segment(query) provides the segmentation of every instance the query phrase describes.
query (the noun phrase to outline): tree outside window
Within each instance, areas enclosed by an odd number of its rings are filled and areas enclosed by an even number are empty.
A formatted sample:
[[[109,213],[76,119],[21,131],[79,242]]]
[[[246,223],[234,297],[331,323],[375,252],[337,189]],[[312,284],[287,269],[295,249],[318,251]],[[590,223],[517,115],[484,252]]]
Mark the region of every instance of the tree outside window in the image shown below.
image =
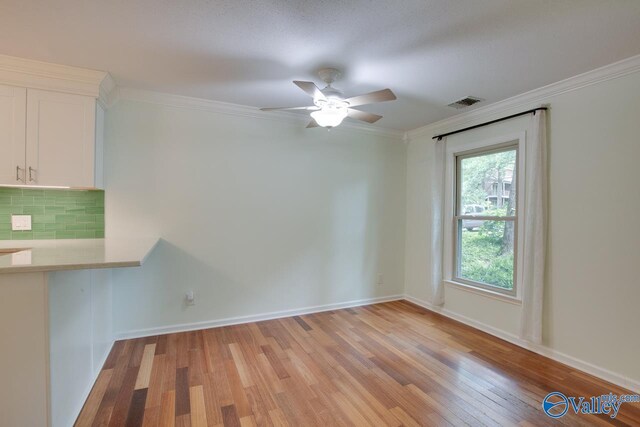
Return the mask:
[[[485,150],[471,154],[457,156],[456,163],[457,170],[456,243],[456,263],[454,271],[457,280],[470,284],[510,292],[514,291],[514,277],[515,241],[517,222],[516,210],[517,148],[513,146],[505,148]]]

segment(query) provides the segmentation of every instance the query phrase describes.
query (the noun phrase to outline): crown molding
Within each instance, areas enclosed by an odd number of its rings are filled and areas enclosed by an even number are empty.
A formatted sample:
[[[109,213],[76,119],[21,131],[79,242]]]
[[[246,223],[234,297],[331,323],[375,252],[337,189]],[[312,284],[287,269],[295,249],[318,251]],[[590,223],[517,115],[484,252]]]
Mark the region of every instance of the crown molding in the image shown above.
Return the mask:
[[[181,108],[201,110],[219,114],[258,119],[282,121],[286,120],[305,124],[309,122],[309,116],[284,111],[270,112],[265,112],[255,107],[185,96],[119,86],[110,95],[111,102],[109,107],[121,100],[127,100]],[[402,140],[404,135],[403,131],[345,121],[345,122],[331,131],[352,130],[375,134]]]
[[[99,86],[99,95],[97,99],[99,105],[106,109],[112,106],[116,102],[117,94],[117,86],[115,81],[109,73],[106,73],[105,77],[104,77]]]
[[[107,74],[107,72],[55,64],[0,54],[0,84],[4,84],[39,89],[58,91],[94,97],[98,98],[100,90],[99,86]]]
[[[459,128],[494,119],[509,113],[517,109],[529,109],[548,102],[552,97],[631,74],[640,71],[640,54],[560,81],[534,90],[463,113],[441,120],[407,132],[407,137],[410,141],[415,138],[427,135],[431,137],[437,134],[452,131]]]

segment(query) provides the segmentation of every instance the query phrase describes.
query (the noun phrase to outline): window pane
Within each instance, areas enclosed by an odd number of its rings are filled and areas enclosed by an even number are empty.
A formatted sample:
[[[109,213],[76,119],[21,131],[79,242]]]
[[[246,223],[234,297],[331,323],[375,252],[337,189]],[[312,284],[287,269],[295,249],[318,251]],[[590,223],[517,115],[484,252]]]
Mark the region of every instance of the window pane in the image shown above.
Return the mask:
[[[514,266],[514,221],[491,221],[459,220],[459,251],[460,249],[458,276],[459,278],[494,286],[508,290],[513,290]]]
[[[516,148],[501,152],[484,154],[472,157],[463,157],[460,162],[460,203],[459,214],[468,215],[509,216],[515,215],[516,199],[515,189],[517,188],[515,183],[516,173]]]

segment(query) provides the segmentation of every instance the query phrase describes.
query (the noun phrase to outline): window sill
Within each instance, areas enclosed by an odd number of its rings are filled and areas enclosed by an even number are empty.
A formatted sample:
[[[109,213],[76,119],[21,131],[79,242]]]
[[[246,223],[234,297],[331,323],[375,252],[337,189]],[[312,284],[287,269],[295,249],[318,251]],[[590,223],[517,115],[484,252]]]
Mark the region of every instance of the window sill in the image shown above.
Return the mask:
[[[454,287],[464,291],[472,293],[485,297],[516,305],[521,305],[522,303],[521,299],[514,296],[507,295],[489,290],[476,287],[458,282],[453,281],[449,280],[444,280],[444,284],[448,286]]]

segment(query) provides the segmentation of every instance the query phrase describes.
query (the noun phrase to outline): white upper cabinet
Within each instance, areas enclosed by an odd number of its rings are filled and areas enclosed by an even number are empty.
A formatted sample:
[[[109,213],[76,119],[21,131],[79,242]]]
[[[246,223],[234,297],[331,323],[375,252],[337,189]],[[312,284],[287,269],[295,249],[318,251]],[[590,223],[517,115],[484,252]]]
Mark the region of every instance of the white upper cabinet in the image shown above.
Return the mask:
[[[98,188],[102,186],[102,141],[104,106],[115,85],[107,72],[65,66],[0,55],[0,185],[69,187],[80,188]]]
[[[24,88],[0,85],[0,184],[19,185],[25,184],[25,157],[26,149],[25,145],[26,109],[26,89]]]
[[[48,186],[95,187],[95,138],[96,100],[86,96],[32,89],[27,89],[26,125],[26,160],[25,169],[26,183],[30,185]]]
[[[88,96],[0,85],[0,185],[53,186],[93,188],[98,186],[95,176],[96,142],[96,99]]]

